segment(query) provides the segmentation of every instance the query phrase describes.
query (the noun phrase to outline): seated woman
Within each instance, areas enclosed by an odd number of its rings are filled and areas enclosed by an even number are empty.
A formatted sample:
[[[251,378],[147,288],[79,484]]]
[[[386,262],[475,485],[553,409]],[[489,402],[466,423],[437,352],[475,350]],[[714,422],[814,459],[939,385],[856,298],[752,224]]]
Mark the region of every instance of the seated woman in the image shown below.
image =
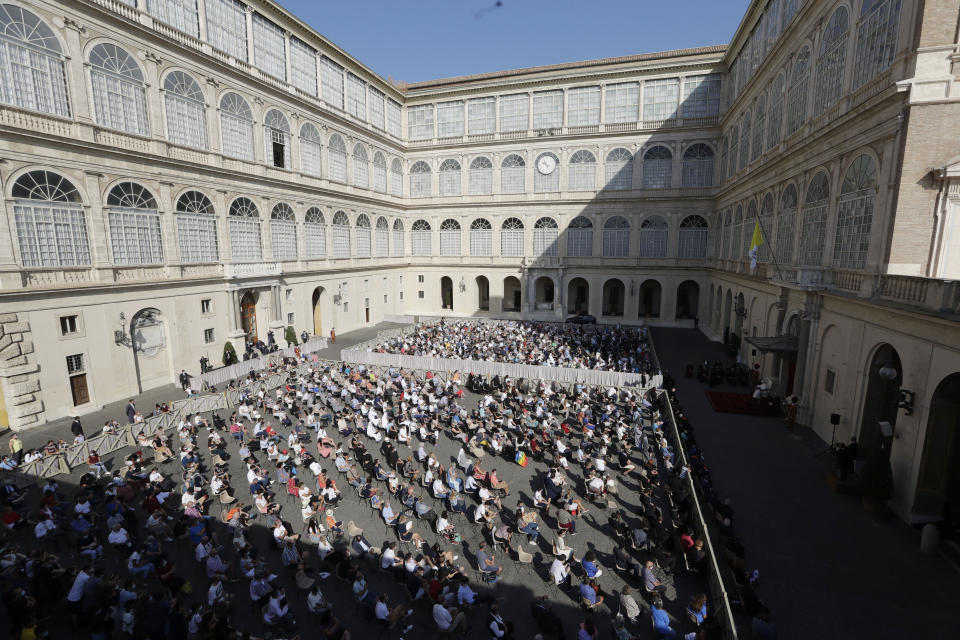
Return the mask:
[[[468,507],[466,502],[460,494],[454,492],[449,495],[448,503],[450,510],[456,513],[466,513]]]
[[[330,454],[336,450],[336,443],[326,435],[326,431],[321,428],[318,432],[317,446],[318,452],[323,458],[327,458]]]
[[[418,550],[422,548],[424,541],[422,537],[413,530],[413,522],[405,516],[400,515],[397,520],[395,526],[398,538],[404,542],[412,542]]]
[[[449,515],[446,511],[442,511],[436,522],[436,533],[452,540],[456,534],[455,527],[449,520]]]
[[[705,594],[699,594],[692,597],[690,603],[687,608],[686,612],[689,618],[696,623],[698,627],[702,626],[708,615],[707,604],[706,605],[707,598]]]
[[[591,550],[588,550],[581,561],[584,572],[586,576],[592,579],[602,577],[603,572],[598,563],[595,553]]]
[[[565,561],[572,560],[577,561],[573,554],[574,550],[566,544],[566,531],[560,528],[557,532],[552,545],[552,553],[559,558],[561,558]]]
[[[497,469],[492,469],[488,475],[487,480],[490,488],[494,490],[503,491],[505,496],[509,496],[510,492],[509,485],[506,481],[499,480],[497,476]]]
[[[439,476],[433,480],[432,488],[434,497],[441,500],[444,500],[448,498],[450,494],[450,492],[444,485]]]
[[[550,503],[544,496],[543,489],[537,489],[534,493],[533,499],[534,507],[538,509],[545,509],[549,507]]]

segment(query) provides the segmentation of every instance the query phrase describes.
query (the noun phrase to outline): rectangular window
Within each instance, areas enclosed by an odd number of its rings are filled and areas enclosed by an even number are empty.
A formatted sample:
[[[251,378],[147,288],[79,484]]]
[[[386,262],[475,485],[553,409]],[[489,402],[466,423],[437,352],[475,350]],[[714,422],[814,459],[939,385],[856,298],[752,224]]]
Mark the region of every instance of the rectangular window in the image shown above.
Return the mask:
[[[282,80],[286,80],[285,43],[284,31],[279,27],[262,16],[258,13],[253,13],[253,28],[254,58],[253,64],[262,71],[274,77]]]
[[[366,98],[366,83],[358,77],[348,72],[347,75],[347,111],[352,115],[362,120],[366,121],[367,117]]]
[[[83,354],[76,354],[74,355],[70,355],[66,357],[66,362],[68,374],[75,374],[82,373],[85,371]]]
[[[318,96],[316,51],[295,37],[290,37],[291,84],[312,96]]]
[[[667,79],[649,80],[644,83],[643,116],[643,121],[661,121],[675,119],[677,114],[679,91],[679,78],[668,78]]]
[[[408,110],[408,140],[424,140],[434,138],[434,105],[429,104],[410,107]]]
[[[533,129],[555,128],[562,127],[563,121],[563,91],[549,91],[547,92],[537,92],[533,94]]]
[[[285,292],[285,298],[287,302],[292,302],[293,300],[293,289],[286,289]]]
[[[176,216],[181,263],[217,262],[219,258],[216,224],[216,217],[204,215],[196,216],[180,213]]]
[[[388,294],[383,294],[383,303],[386,304],[388,303]]]
[[[212,299],[201,299],[201,314],[210,314],[212,309]]]
[[[826,370],[825,379],[824,390],[828,393],[833,394],[834,392],[836,380],[836,372],[829,368]]]
[[[467,104],[468,118],[468,135],[492,134],[495,129],[496,109],[496,97],[470,99]]]
[[[500,96],[499,100],[500,120],[500,131],[504,132],[523,131],[528,129],[529,125],[529,103],[530,99],[528,93]]]
[[[418,275],[418,283],[424,283],[424,275]]]
[[[398,138],[402,137],[402,132],[401,115],[402,109],[400,104],[392,100],[388,100],[386,104],[386,118],[387,132],[392,135]]]
[[[204,343],[207,344],[213,343],[215,339],[214,329],[212,328],[205,329],[203,334],[204,338]]]
[[[83,209],[76,205],[49,206],[45,203],[34,203],[30,201],[22,201],[14,204],[15,222],[21,253],[22,266],[54,267],[90,265],[91,260]]]
[[[399,294],[399,300],[402,301],[404,300],[404,295],[403,291],[400,291]]]
[[[720,76],[716,74],[705,75],[688,77],[684,79],[683,88],[682,118],[699,118],[714,117],[719,115],[720,97]]]
[[[464,132],[464,101],[454,101],[452,102],[439,103],[437,106],[437,119],[438,137],[443,138],[463,136]]]
[[[568,126],[587,126],[600,124],[600,99],[601,95],[599,86],[593,87],[578,87],[569,89],[567,93]]]
[[[324,56],[321,56],[321,83],[322,99],[329,105],[342,110],[344,106],[344,70],[341,66]]]
[[[147,0],[147,10],[150,15],[196,38],[199,37],[198,15],[196,0]]]
[[[637,122],[639,115],[639,83],[632,82],[615,84],[606,86],[605,107],[605,123],[620,123]]]
[[[348,304],[350,304],[346,301],[344,301],[343,304],[343,310],[345,314],[348,312]]]
[[[163,256],[159,215],[154,211],[133,209],[111,209],[108,214],[113,262],[119,265],[148,264],[159,264],[163,262]]]
[[[60,319],[61,335],[65,336],[68,335],[78,333],[78,316],[74,315],[70,315],[68,316],[61,316]]]
[[[369,123],[378,129],[385,130],[385,95],[380,91],[370,86],[369,95]]]
[[[418,297],[419,299],[423,299],[425,298],[425,294],[423,290],[418,290]]]
[[[245,5],[237,0],[206,0],[205,7],[208,40],[211,46],[230,55],[235,58],[246,62],[248,55]]]
[[[287,313],[287,324],[292,327],[295,323],[295,314],[294,312],[291,312]]]

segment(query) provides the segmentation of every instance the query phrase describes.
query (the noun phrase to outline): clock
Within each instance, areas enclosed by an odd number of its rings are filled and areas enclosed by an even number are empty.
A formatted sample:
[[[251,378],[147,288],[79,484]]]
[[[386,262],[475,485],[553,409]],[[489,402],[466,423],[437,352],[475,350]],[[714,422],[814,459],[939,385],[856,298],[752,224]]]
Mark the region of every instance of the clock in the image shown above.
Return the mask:
[[[537,168],[540,173],[544,175],[549,175],[556,169],[556,161],[554,157],[550,155],[542,155],[537,161]]]

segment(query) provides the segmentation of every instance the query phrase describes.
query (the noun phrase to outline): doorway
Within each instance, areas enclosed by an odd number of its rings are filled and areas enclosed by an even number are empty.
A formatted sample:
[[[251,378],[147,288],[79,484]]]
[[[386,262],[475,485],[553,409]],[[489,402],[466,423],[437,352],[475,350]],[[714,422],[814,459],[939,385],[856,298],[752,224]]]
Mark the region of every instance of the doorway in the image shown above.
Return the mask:
[[[520,311],[522,306],[521,299],[522,292],[520,280],[514,276],[509,276],[504,279],[503,311]]]
[[[484,276],[479,276],[476,278],[476,282],[478,289],[478,310],[489,311],[489,280]]]
[[[74,406],[89,403],[89,396],[86,373],[70,376],[70,384],[73,403]]]
[[[365,322],[368,323],[370,322],[370,298],[364,298],[365,312]]]
[[[241,320],[241,328],[251,340],[258,340],[256,314],[256,305],[258,297],[258,293],[251,291],[247,291],[241,298],[240,304]]]
[[[601,307],[602,315],[606,317],[622,317],[624,313],[625,289],[623,282],[615,278],[609,280],[604,283],[602,291],[602,303]]]
[[[322,309],[321,304],[324,296],[325,290],[323,287],[317,287],[314,291],[312,297],[313,323],[313,334],[316,336],[323,336],[322,319]]]
[[[924,443],[913,511],[918,514],[942,517],[944,525],[944,536],[956,539],[960,534],[960,459],[960,373],[954,373],[944,379],[937,387],[932,397]]]
[[[586,280],[580,277],[575,277],[568,285],[568,294],[567,298],[568,304],[568,313],[575,315],[586,315],[589,310],[589,286]]]
[[[445,310],[453,310],[453,290],[452,279],[447,276],[442,277],[440,282],[441,286],[441,296],[442,308]]]

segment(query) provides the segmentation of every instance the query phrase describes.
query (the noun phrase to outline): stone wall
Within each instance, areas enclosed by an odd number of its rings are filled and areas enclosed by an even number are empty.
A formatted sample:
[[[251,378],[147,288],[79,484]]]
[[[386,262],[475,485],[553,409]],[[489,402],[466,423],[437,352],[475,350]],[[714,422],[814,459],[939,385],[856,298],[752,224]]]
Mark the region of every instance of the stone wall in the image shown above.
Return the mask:
[[[0,383],[11,429],[18,429],[42,422],[44,408],[38,375],[39,369],[36,364],[34,356],[34,346],[29,323],[20,321],[16,313],[0,313]]]

